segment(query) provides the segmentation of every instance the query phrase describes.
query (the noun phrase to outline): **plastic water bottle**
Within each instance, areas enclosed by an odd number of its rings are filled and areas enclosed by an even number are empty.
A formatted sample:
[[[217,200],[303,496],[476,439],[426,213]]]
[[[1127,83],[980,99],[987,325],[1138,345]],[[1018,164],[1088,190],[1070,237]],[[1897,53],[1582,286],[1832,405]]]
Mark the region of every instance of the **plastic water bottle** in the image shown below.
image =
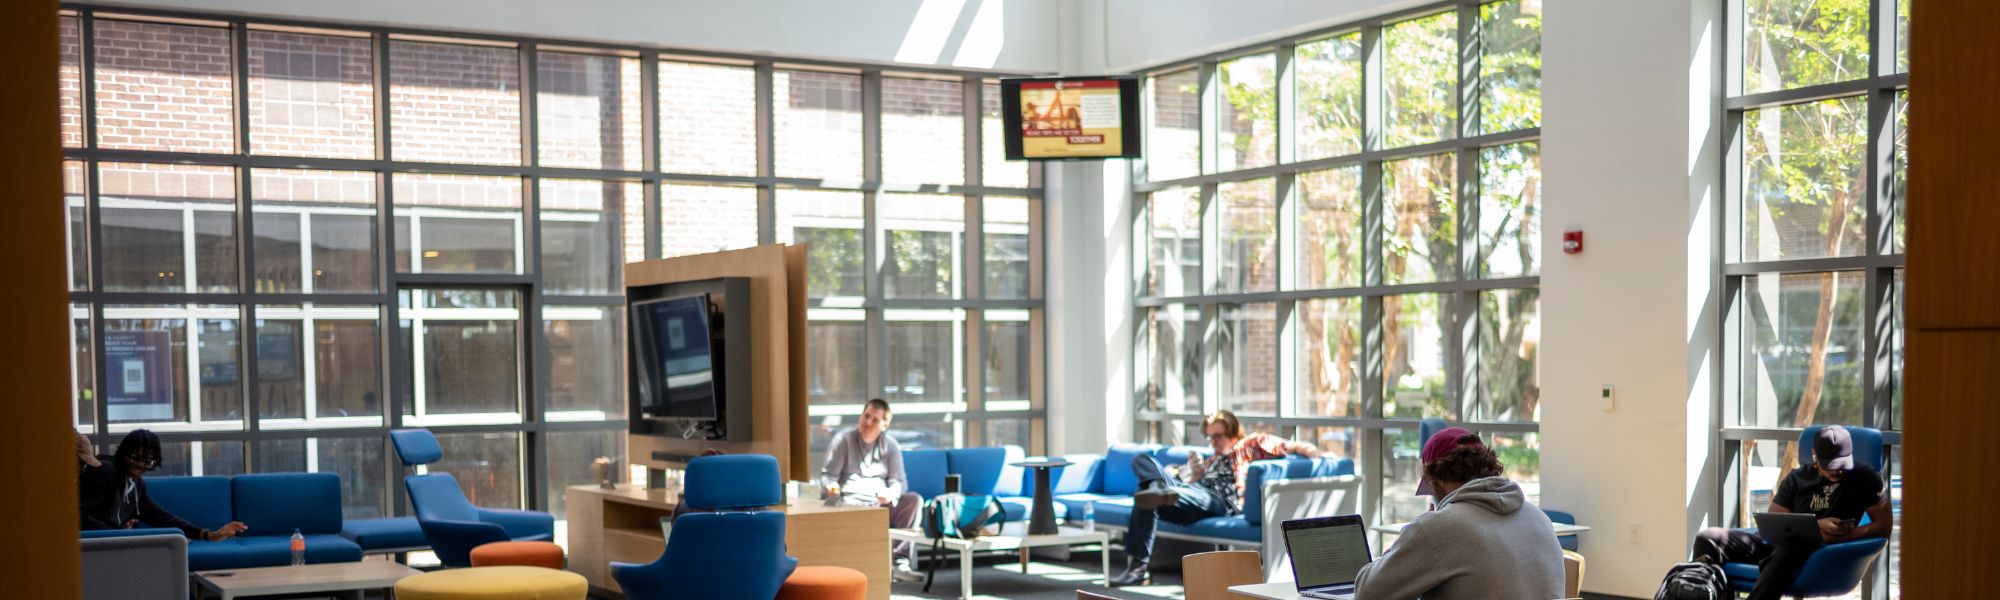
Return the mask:
[[[1095,531],[1094,501],[1087,501],[1083,508],[1083,515],[1084,529],[1087,531]]]
[[[290,540],[291,563],[294,567],[303,566],[305,563],[305,540],[300,530],[296,529]]]

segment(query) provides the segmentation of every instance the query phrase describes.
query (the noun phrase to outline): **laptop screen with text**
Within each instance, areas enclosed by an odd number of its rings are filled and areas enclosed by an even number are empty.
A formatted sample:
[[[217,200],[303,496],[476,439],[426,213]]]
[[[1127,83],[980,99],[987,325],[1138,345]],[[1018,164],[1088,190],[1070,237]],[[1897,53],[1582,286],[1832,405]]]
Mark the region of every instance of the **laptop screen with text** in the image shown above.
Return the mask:
[[[1360,569],[1370,561],[1363,526],[1357,523],[1289,530],[1285,532],[1288,547],[1299,589],[1310,589],[1321,586],[1350,583],[1354,581]]]

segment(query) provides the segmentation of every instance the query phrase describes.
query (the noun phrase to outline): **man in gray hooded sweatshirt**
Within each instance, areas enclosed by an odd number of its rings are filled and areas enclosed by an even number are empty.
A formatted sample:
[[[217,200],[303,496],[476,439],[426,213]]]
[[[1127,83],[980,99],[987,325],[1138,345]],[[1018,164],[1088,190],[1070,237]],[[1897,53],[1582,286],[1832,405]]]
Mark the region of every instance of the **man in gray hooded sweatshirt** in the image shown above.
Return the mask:
[[[1409,522],[1388,552],[1359,571],[1355,600],[1552,600],[1565,598],[1563,556],[1547,515],[1527,501],[1519,485],[1501,476],[1502,468],[1495,454],[1473,432],[1452,426],[1428,439],[1421,454],[1424,474],[1417,494],[1437,497],[1435,509]]]

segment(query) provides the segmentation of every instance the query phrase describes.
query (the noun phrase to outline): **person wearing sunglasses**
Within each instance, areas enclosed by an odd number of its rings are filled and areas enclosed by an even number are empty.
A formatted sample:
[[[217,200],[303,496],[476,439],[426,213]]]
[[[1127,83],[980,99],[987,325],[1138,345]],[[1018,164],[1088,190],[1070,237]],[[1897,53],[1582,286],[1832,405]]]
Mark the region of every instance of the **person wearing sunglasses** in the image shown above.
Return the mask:
[[[1150,581],[1149,564],[1157,521],[1163,519],[1176,524],[1188,525],[1210,517],[1241,514],[1240,503],[1249,466],[1253,461],[1285,457],[1289,455],[1315,457],[1320,453],[1315,446],[1264,433],[1245,434],[1237,417],[1230,411],[1220,410],[1204,419],[1203,429],[1213,454],[1192,454],[1178,478],[1171,476],[1151,454],[1140,454],[1133,459],[1133,470],[1140,483],[1125,540],[1128,568],[1110,582],[1115,586],[1139,585]]]
[[[177,528],[191,540],[219,541],[231,538],[247,529],[242,522],[232,521],[215,530],[205,529],[171,513],[154,503],[147,492],[143,475],[160,467],[161,445],[158,436],[151,431],[140,429],[130,432],[122,439],[113,455],[98,457],[97,465],[85,468],[79,479],[79,493],[81,505],[81,528],[85,530],[128,529],[143,527]]]

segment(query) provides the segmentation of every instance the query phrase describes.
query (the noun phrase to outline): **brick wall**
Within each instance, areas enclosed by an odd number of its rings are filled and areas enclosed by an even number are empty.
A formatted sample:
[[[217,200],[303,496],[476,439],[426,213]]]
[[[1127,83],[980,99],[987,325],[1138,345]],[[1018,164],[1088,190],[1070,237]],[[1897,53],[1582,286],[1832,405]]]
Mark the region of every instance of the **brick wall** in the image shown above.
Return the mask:
[[[519,55],[517,49],[395,40],[391,44],[391,141],[397,160],[516,165],[522,163]]]
[[[234,169],[229,167],[143,163],[107,163],[99,163],[100,192],[103,196],[114,197],[207,202],[233,202],[236,196]]]
[[[747,67],[662,61],[659,85],[663,169],[671,172],[755,176],[756,162],[755,129],[755,70]]]
[[[885,180],[893,182],[955,184],[963,183],[965,143],[963,82],[957,81],[886,78],[882,82],[883,171]]]
[[[862,126],[860,77],[855,75],[809,72],[779,71],[774,77],[776,174],[783,177],[794,177],[857,180],[862,176]]]
[[[397,207],[420,206],[503,209],[519,209],[522,204],[522,183],[520,178],[443,174],[412,174],[395,174],[392,179],[393,197]]]
[[[632,58],[541,52],[537,56],[537,101],[539,160],[543,166],[636,170],[642,169],[643,117],[641,110],[640,61]]]
[[[1199,162],[1200,108],[1197,87],[1199,79],[1195,70],[1188,70],[1155,77],[1147,131],[1148,170],[1154,180],[1184,177],[1198,174]]]
[[[59,21],[59,50],[60,126],[63,146],[81,147],[83,138],[82,113],[81,58],[81,33],[79,20],[74,17],[61,17]]]
[[[1027,187],[1029,179],[1029,161],[1005,161],[1005,141],[998,84],[984,84],[982,88],[982,176],[984,185],[1003,187]]]
[[[219,153],[234,151],[229,30],[218,28],[99,19],[95,25],[95,47],[98,132],[103,148]]]
[[[660,217],[662,243],[666,256],[671,257],[756,246],[757,226],[757,191],[753,187],[685,184],[667,184],[662,187]]]
[[[249,120],[253,153],[348,158],[371,158],[375,155],[374,138],[373,55],[369,39],[256,30],[248,32]]]
[[[252,174],[252,198],[255,202],[304,203],[373,206],[376,201],[376,177],[373,173],[355,172],[277,169],[253,169]]]

